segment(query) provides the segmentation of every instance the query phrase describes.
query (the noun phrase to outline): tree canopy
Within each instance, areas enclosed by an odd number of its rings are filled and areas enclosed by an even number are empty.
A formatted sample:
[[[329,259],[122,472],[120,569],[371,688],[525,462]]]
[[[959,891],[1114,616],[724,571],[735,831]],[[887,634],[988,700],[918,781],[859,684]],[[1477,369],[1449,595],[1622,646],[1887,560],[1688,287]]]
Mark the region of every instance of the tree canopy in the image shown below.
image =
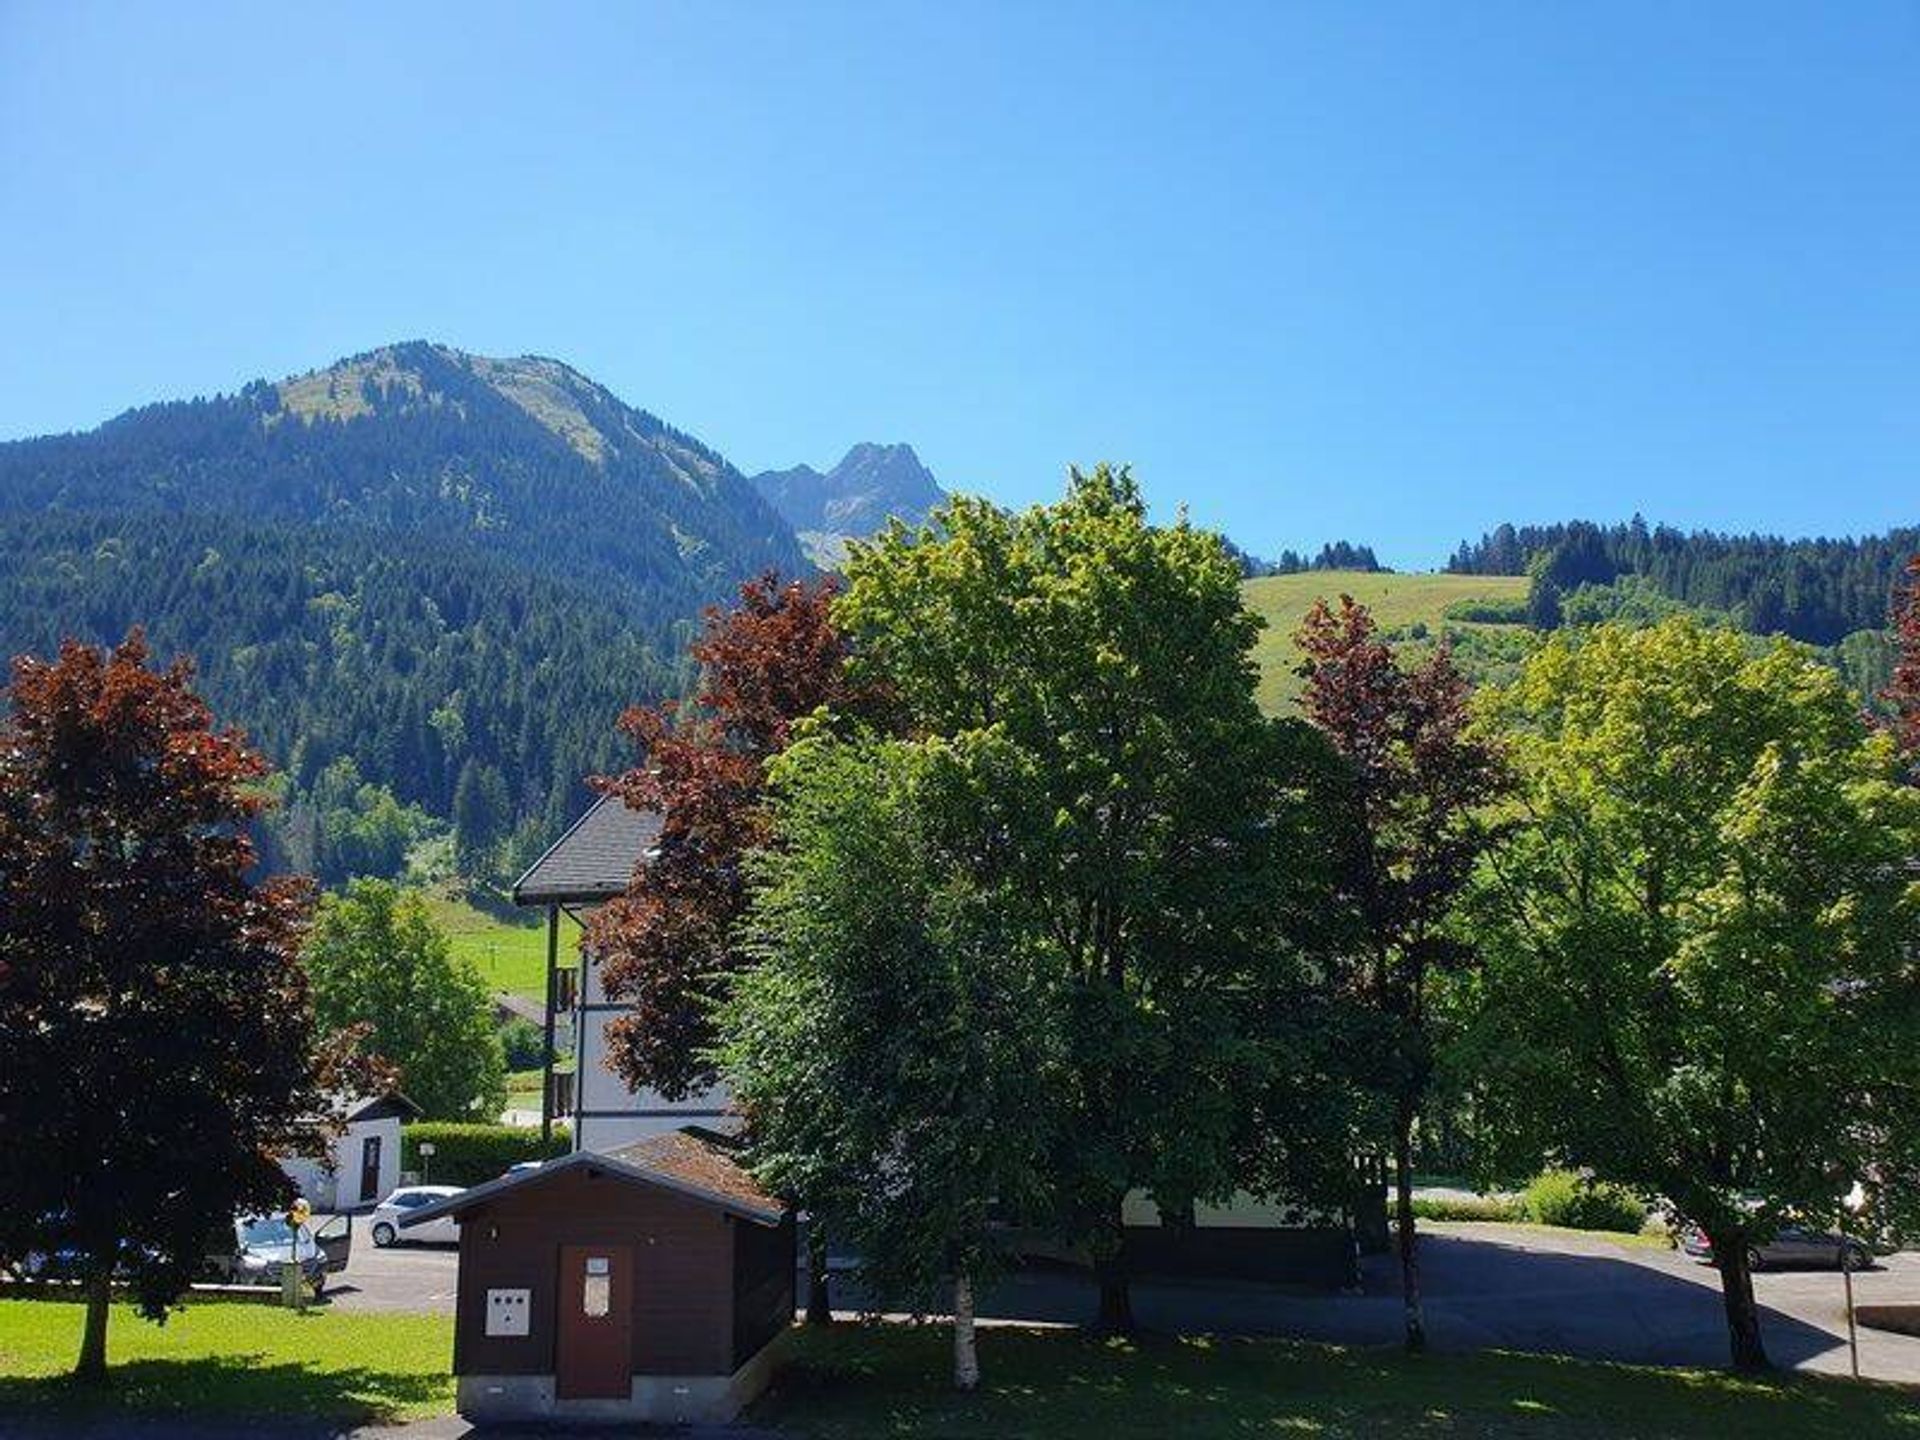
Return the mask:
[[[1153,527],[1130,474],[1105,467],[1073,476],[1065,500],[1016,514],[960,497],[919,533],[898,526],[872,544],[853,547],[836,616],[854,643],[851,673],[893,696],[912,732],[955,740],[988,732],[1024,758],[1034,825],[1021,831],[1023,852],[1009,870],[1065,997],[1053,1178],[1060,1226],[1088,1242],[1100,1269],[1103,1325],[1131,1326],[1119,1207],[1129,1189],[1147,1190],[1175,1213],[1197,1198],[1223,1198],[1294,1137],[1275,1078],[1289,1059],[1281,1026],[1301,971],[1302,939],[1323,917],[1316,848],[1306,839],[1317,748],[1303,726],[1264,719],[1255,703],[1251,646],[1259,622],[1240,605],[1238,567],[1216,536],[1184,525]],[[1250,1132],[1258,1095],[1273,1101],[1264,1138]]]
[[[1408,1347],[1424,1347],[1412,1194],[1414,1128],[1423,1111],[1435,1064],[1429,991],[1442,977],[1465,966],[1474,954],[1452,926],[1456,904],[1491,841],[1482,813],[1505,791],[1507,779],[1497,744],[1471,726],[1468,685],[1444,643],[1413,668],[1403,668],[1365,607],[1342,595],[1338,611],[1317,600],[1295,635],[1303,656],[1301,709],[1337,755],[1339,783],[1323,816],[1323,834],[1333,852],[1336,892],[1354,917],[1357,960],[1347,984],[1380,1021],[1381,1087],[1389,1095],[1398,1187],[1398,1227]]]
[[[1908,866],[1920,847],[1920,793],[1902,784],[1891,737],[1871,733],[1837,676],[1785,641],[1754,657],[1740,635],[1678,618],[1637,632],[1604,625],[1577,639],[1556,636],[1489,707],[1489,722],[1504,726],[1521,785],[1522,821],[1486,871],[1477,927],[1487,956],[1472,1054],[1502,1112],[1495,1127],[1531,1159],[1543,1150],[1656,1198],[1707,1233],[1724,1283],[1733,1360],[1743,1368],[1766,1363],[1748,1272],[1748,1249],[1795,1216],[1832,1217],[1854,1181],[1885,1191],[1904,1170],[1920,1117],[1920,1028],[1912,1004],[1920,900]]]
[[[742,973],[723,1012],[723,1064],[748,1121],[761,1174],[788,1193],[803,1195],[814,1218],[857,1253],[873,1294],[928,1307],[949,1274],[956,1287],[956,1379],[969,1388],[979,1374],[971,1334],[972,1294],[998,1260],[1008,1232],[993,1220],[1044,1211],[1062,1033],[1060,975],[1027,918],[1008,866],[1027,849],[1013,838],[1041,813],[1029,801],[1030,770],[1021,752],[991,734],[973,732],[957,740],[845,742],[824,735],[800,742],[773,764],[771,843],[756,862],[758,884],[745,929],[756,963]]]
[[[311,892],[296,879],[251,883],[247,826],[260,810],[265,764],[236,732],[216,729],[183,661],[157,672],[137,631],[109,653],[68,642],[55,661],[16,660],[0,735],[0,1154],[0,1264],[34,1251],[76,1250],[83,1258],[89,1304],[79,1372],[105,1373],[108,1281],[116,1269],[128,1275],[145,1315],[159,1320],[204,1261],[210,1231],[238,1212],[270,1210],[291,1198],[291,1185],[273,1157],[313,1143],[329,1075],[298,950]]]
[[[702,679],[690,704],[631,707],[620,722],[641,753],[637,766],[597,784],[632,807],[661,815],[657,848],[638,865],[627,892],[593,913],[584,942],[599,958],[606,994],[632,1007],[609,1027],[609,1057],[628,1082],[678,1098],[713,1082],[711,1012],[727,975],[741,964],[736,927],[746,896],[745,856],[763,840],[765,825],[759,806],[767,761],[785,745],[792,723],[823,706],[858,707],[864,703],[845,675],[845,643],[831,622],[832,582],[781,582],[771,573],[742,586],[736,608],[708,611],[703,634],[690,649]]]
[[[399,1084],[430,1120],[495,1120],[505,1101],[505,1071],[502,1044],[494,1026],[490,994],[471,962],[454,956],[448,937],[436,924],[422,894],[382,880],[357,879],[340,892],[322,897],[305,950],[317,1018],[325,1028],[363,1027],[365,1047],[395,1068]]]
[[[1909,561],[1904,584],[1896,599],[1894,618],[1898,650],[1892,677],[1886,696],[1894,711],[1895,733],[1904,750],[1920,768],[1920,555]]]

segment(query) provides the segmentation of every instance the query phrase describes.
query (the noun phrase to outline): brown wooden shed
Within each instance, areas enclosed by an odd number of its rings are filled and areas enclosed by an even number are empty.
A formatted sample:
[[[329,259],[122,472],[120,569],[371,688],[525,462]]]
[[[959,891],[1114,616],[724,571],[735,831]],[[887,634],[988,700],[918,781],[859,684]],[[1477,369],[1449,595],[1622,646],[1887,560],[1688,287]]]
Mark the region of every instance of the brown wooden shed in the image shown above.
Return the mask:
[[[688,1128],[605,1153],[578,1152],[472,1189],[406,1217],[403,1227],[451,1214],[461,1224],[454,1357],[458,1411],[472,1423],[562,1419],[682,1422],[730,1418],[762,1388],[772,1368],[770,1345],[790,1325],[794,1311],[794,1218],[788,1207],[764,1192],[735,1160],[727,1137]]]

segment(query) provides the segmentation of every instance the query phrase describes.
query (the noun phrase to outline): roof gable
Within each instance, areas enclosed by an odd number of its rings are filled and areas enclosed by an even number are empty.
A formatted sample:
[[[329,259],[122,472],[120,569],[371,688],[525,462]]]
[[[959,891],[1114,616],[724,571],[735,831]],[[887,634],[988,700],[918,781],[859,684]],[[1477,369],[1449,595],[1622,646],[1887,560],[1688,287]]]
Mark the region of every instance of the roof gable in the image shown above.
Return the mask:
[[[553,1182],[556,1177],[582,1170],[599,1172],[625,1183],[659,1188],[762,1225],[777,1226],[785,1217],[788,1207],[764,1191],[718,1140],[684,1130],[650,1138],[611,1152],[578,1151],[543,1164],[537,1169],[506,1175],[410,1213],[399,1221],[402,1228],[450,1215],[457,1216],[518,1191]]]
[[[618,796],[603,795],[516,881],[511,891],[514,904],[525,906],[606,901],[625,893],[637,864],[657,843],[661,826],[659,814],[631,809]]]

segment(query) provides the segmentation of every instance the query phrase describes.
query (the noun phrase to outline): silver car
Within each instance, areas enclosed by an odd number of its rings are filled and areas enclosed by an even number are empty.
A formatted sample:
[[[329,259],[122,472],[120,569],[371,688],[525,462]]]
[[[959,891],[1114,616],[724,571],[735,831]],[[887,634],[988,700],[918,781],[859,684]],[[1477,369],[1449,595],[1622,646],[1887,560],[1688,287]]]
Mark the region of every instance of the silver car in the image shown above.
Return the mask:
[[[1869,1268],[1875,1263],[1871,1249],[1857,1238],[1843,1237],[1839,1232],[1789,1225],[1780,1228],[1770,1241],[1750,1248],[1748,1258],[1750,1270],[1777,1268],[1841,1268],[1843,1261],[1847,1269],[1860,1270]],[[1690,1256],[1705,1263],[1712,1263],[1714,1258],[1711,1242],[1698,1227],[1689,1227],[1681,1236],[1682,1249]]]
[[[462,1193],[462,1186],[417,1185],[397,1188],[370,1213],[370,1233],[374,1244],[381,1249],[398,1243],[401,1238],[400,1224],[403,1217],[434,1202]],[[406,1240],[429,1242],[457,1242],[460,1235],[457,1221],[444,1217],[406,1230]]]

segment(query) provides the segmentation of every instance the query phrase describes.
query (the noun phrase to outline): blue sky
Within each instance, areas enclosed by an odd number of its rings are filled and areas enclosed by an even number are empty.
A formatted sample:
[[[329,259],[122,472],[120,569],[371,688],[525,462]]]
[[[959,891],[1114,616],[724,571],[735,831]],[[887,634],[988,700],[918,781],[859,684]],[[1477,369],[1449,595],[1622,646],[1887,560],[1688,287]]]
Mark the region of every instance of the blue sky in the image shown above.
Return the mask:
[[[1180,503],[1260,553],[1350,536],[1405,567],[1437,564],[1456,541],[1502,519],[1625,518],[1792,533],[1873,531],[1920,516],[1920,4],[1725,4],[783,5],[109,5],[0,2],[0,437],[90,426],[136,401],[235,388],[402,337],[563,358],[753,469],[832,460],[857,439],[911,441],[945,482],[1018,503],[1055,495],[1069,461],[1131,460],[1161,514]]]

